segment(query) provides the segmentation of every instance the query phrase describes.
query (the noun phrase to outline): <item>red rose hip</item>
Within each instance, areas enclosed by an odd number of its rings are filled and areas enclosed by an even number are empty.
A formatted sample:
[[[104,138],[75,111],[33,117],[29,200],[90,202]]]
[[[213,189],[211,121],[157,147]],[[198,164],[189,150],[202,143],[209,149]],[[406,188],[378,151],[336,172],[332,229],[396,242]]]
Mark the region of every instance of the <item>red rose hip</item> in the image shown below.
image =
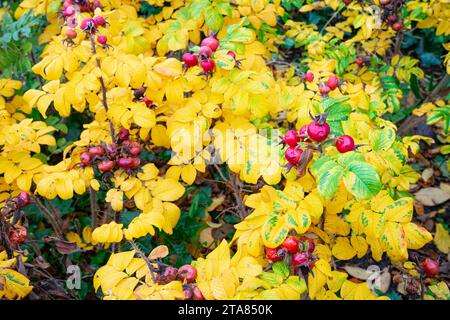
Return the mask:
[[[265,250],[265,254],[268,260],[272,261],[273,262],[281,261],[283,258],[282,256],[278,254],[278,249],[274,248],[266,248]]]
[[[213,60],[207,59],[209,60],[202,60],[200,64],[203,71],[208,72],[212,71],[215,67],[215,62]]]
[[[300,159],[302,152],[302,150],[294,147],[290,147],[286,149],[285,154],[285,159],[292,165],[297,165]]]
[[[102,173],[106,172],[110,172],[114,167],[114,161],[108,160],[103,160],[98,166],[99,171],[103,172]]]
[[[314,79],[314,74],[311,72],[307,72],[304,77],[305,81],[310,82],[312,82]]]
[[[299,242],[298,241],[294,236],[289,236],[291,237],[287,237],[282,244],[282,246],[287,252],[292,253],[292,254],[297,253],[298,249]]]
[[[216,51],[219,46],[219,41],[212,35],[211,35],[206,38],[202,40],[201,45],[202,46],[206,46],[210,47],[212,51]]]
[[[333,76],[329,78],[326,83],[326,86],[328,86],[330,90],[334,90],[338,86],[339,80],[337,76]]]
[[[303,266],[308,264],[308,257],[306,253],[296,253],[292,258],[292,264],[297,267],[298,266]]]
[[[183,56],[183,61],[187,67],[193,67],[197,65],[198,63],[198,57],[193,54],[189,53],[185,53]]]
[[[337,138],[335,144],[337,149],[340,153],[344,153],[355,150],[355,145],[354,141],[352,137],[348,135],[344,135]]]
[[[283,137],[283,142],[288,145],[295,148],[300,140],[300,138],[297,133],[296,130],[288,130],[285,134],[284,139]]]
[[[425,260],[420,263],[420,265],[428,277],[429,276],[434,276],[438,274],[439,272],[439,265],[437,261],[427,258]]]
[[[307,130],[309,137],[313,140],[317,142],[321,142],[327,138],[330,132],[330,128],[328,124],[326,123],[325,122],[322,126],[319,122],[316,121],[312,121],[308,126]]]
[[[191,265],[182,265],[178,270],[177,277],[182,281],[187,281],[185,282],[190,283],[194,282],[197,276],[197,271],[195,267]]]

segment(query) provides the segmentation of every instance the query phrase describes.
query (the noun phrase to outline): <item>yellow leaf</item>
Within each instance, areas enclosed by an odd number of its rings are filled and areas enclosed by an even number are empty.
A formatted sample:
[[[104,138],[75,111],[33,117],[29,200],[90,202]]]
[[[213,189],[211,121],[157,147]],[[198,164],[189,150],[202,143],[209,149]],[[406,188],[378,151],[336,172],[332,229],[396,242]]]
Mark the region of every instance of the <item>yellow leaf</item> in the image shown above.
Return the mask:
[[[344,260],[348,260],[353,258],[356,254],[357,253],[355,249],[351,246],[349,241],[347,238],[343,237],[338,237],[336,243],[332,248],[332,253],[337,259]]]
[[[177,76],[182,74],[182,65],[180,61],[174,58],[169,58],[164,61],[154,66],[153,69],[159,73],[165,76]]]
[[[437,222],[436,227],[436,233],[434,237],[434,242],[437,248],[442,252],[446,254],[450,253],[450,236],[449,232],[445,229],[443,225]]]
[[[157,181],[155,185],[152,189],[152,195],[156,198],[162,201],[174,201],[180,198],[185,192],[185,188],[178,182],[172,179],[162,179]]]

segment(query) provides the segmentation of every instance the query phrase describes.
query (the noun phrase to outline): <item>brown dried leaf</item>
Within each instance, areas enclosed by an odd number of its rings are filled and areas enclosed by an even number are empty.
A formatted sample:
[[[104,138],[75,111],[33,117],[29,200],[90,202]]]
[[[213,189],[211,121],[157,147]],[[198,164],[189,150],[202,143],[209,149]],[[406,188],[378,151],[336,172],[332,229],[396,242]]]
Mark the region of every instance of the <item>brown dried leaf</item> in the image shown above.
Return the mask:
[[[163,258],[167,256],[169,253],[168,247],[164,245],[160,245],[160,246],[155,247],[151,252],[148,257],[150,260],[154,260],[159,258]]]
[[[71,242],[65,241],[55,237],[47,236],[43,238],[46,242],[54,242],[56,246],[57,251],[62,254],[67,255],[76,252],[81,251],[77,244],[73,242]]]
[[[415,193],[416,200],[420,202],[425,206],[433,206],[438,205],[445,202],[450,199],[450,194],[443,190],[439,188],[433,187],[429,187],[431,188],[425,188]]]
[[[434,170],[431,168],[426,168],[422,173],[422,177],[423,181],[428,182],[430,181],[434,174]]]
[[[367,280],[369,277],[371,273],[369,272],[365,269],[353,266],[347,265],[343,267],[348,274],[353,277],[362,280]]]

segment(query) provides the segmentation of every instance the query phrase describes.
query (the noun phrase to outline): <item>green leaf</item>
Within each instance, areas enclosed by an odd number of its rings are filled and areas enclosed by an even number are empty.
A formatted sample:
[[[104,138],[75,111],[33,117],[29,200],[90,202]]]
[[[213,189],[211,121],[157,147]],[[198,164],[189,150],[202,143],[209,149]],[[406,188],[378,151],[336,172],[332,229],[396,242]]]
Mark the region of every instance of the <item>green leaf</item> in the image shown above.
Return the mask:
[[[329,199],[334,196],[337,191],[341,177],[344,171],[344,167],[339,165],[334,159],[330,161],[326,162],[318,168],[320,169],[316,171],[316,178],[318,186],[318,190],[322,197]]]
[[[224,21],[223,17],[217,9],[213,8],[210,6],[205,17],[205,22],[208,27],[214,32],[218,31],[222,28]]]
[[[275,273],[276,274],[280,276],[284,279],[285,279],[289,276],[290,272],[288,267],[285,261],[281,261],[274,263],[272,266],[272,268]]]
[[[389,149],[391,147],[395,140],[395,133],[394,129],[387,127],[383,129],[372,129],[369,134],[369,140],[374,151],[385,151]]]
[[[367,163],[359,161],[355,161],[347,164],[347,167],[344,174],[343,179],[345,185],[348,191],[353,194],[356,198],[361,199],[368,199],[376,195],[381,189],[382,185],[377,172],[372,166]]]

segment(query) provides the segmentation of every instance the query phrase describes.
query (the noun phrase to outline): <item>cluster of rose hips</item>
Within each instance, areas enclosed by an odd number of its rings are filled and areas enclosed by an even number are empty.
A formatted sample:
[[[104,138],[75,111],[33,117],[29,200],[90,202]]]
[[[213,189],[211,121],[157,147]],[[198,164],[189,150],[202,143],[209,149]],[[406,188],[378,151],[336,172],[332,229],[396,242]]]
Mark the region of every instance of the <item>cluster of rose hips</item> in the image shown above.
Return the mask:
[[[211,75],[215,67],[215,63],[212,57],[213,53],[217,50],[220,44],[218,40],[213,33],[209,36],[202,40],[200,47],[197,53],[185,53],[182,58],[184,63],[187,68],[190,68],[199,65],[199,59],[200,61],[200,66],[203,71],[199,74]],[[231,50],[226,53],[234,59],[236,59],[236,54]]]
[[[117,136],[116,142],[107,145],[103,143],[100,145],[89,147],[87,151],[82,152],[80,155],[80,163],[82,167],[92,166],[96,166],[102,174],[109,173],[119,168],[121,168],[129,174],[135,169],[139,168],[141,162],[140,155],[142,151],[141,145],[137,142],[129,140],[129,132],[127,129],[121,128]]]
[[[21,213],[21,209],[29,205],[30,203],[30,195],[26,192],[21,192],[20,194],[6,201],[4,206],[1,210],[0,217],[2,220],[2,224],[9,226],[8,236],[10,243],[16,246],[25,242],[28,236],[27,229],[23,226],[18,224],[10,225],[8,221],[9,218],[13,217],[14,221],[20,220]]]
[[[326,96],[329,92],[334,90],[340,86],[341,82],[337,76],[332,76],[328,78],[326,82],[321,84],[319,89],[322,96]],[[314,79],[314,74],[311,72],[307,72],[303,77],[304,81],[308,82],[312,82]]]
[[[313,254],[315,247],[313,240],[307,237],[302,237],[298,240],[295,236],[288,236],[280,246],[276,248],[266,248],[265,253],[268,260],[272,262],[276,262],[284,260],[288,260],[290,253],[292,256],[290,262],[296,268],[303,267],[307,267],[312,269],[317,259]]]
[[[203,70],[203,73],[207,75],[212,73],[215,67],[215,63],[213,59],[211,59],[212,54],[217,50],[219,46],[219,42],[217,38],[212,34],[202,40],[200,48],[196,54],[190,53],[185,53],[183,56],[183,61],[186,67],[190,68],[198,65],[200,58],[200,66]]]
[[[200,290],[194,283],[197,277],[197,272],[196,268],[191,265],[183,265],[178,269],[169,265],[165,268],[158,274],[157,279],[158,284],[165,285],[175,280],[180,280],[183,284],[183,293],[186,300],[206,300]]]
[[[288,130],[284,135],[282,143],[289,146],[285,151],[285,157],[288,162],[290,167],[298,165],[303,151],[299,146],[300,141],[308,143],[313,141],[319,143],[324,141],[330,135],[330,127],[326,120],[327,114],[319,114],[318,116],[312,117],[313,121],[306,125],[302,126],[298,132],[295,130]],[[334,141],[337,149],[340,153],[344,153],[355,150],[358,146],[354,142],[353,138],[348,135],[343,135],[329,141]],[[307,147],[312,147],[308,145]]]
[[[398,32],[402,30],[404,25],[401,21],[397,21],[398,19],[397,14],[396,16],[395,12],[398,12],[402,5],[402,0],[379,0],[380,5],[383,7],[384,11],[382,14],[382,19],[388,23],[394,31]],[[354,0],[343,0],[343,1],[346,6],[350,5],[353,1]]]
[[[66,23],[69,27],[65,32],[66,37],[63,41],[68,45],[74,45],[73,39],[77,38],[77,33],[74,28],[78,25],[78,21],[75,15],[79,9],[82,13],[83,11],[83,6],[79,3],[83,2],[87,7],[92,8],[88,10],[86,8],[84,11],[92,11],[96,9],[102,7],[100,1],[96,1],[92,2],[87,1],[65,0],[63,4],[63,8],[62,15],[65,19]],[[86,18],[81,21],[80,25],[80,29],[85,33],[93,35],[97,33],[99,27],[105,27],[107,23],[106,19],[102,16],[95,16],[92,18]],[[102,47],[106,49],[110,47],[107,43],[107,36],[103,35],[97,35],[97,43]]]

